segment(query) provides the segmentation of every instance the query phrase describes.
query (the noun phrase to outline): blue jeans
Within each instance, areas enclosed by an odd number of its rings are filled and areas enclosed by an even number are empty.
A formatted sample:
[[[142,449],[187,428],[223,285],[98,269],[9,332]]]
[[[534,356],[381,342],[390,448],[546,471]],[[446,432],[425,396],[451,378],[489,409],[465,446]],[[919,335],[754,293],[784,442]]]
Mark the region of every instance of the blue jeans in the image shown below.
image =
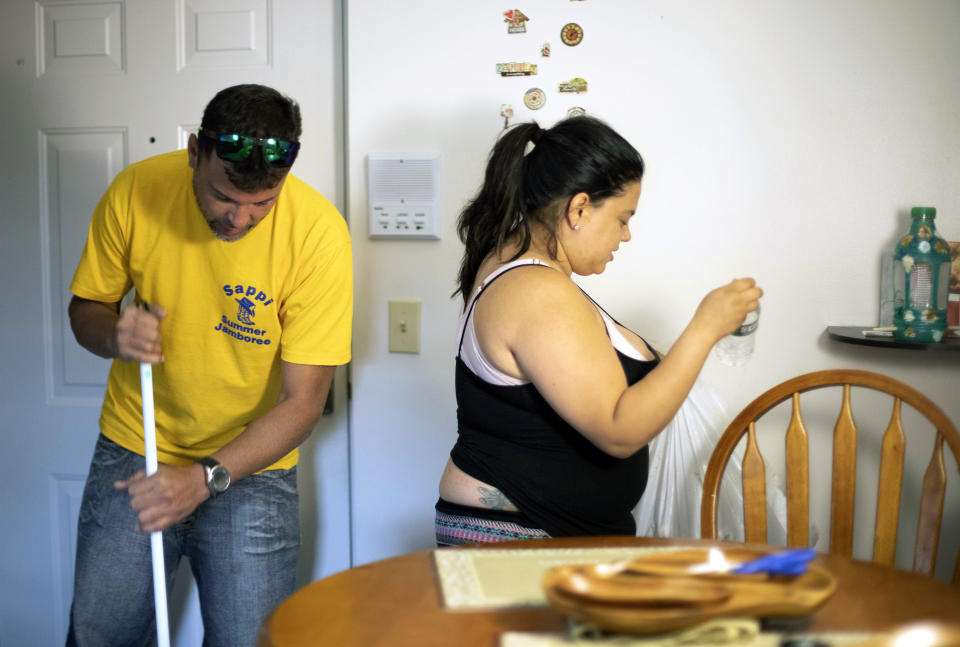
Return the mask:
[[[163,531],[164,556],[168,591],[181,556],[187,558],[198,587],[205,647],[239,647],[255,645],[259,627],[270,612],[294,591],[300,539],[296,467],[289,470],[271,470],[234,482],[224,494],[204,502],[187,518]],[[126,479],[145,466],[144,457],[123,448],[101,435],[97,443],[80,507],[74,590],[67,647],[156,645],[156,631],[150,535],[140,531],[135,511],[129,505],[129,494],[114,489],[113,481]]]

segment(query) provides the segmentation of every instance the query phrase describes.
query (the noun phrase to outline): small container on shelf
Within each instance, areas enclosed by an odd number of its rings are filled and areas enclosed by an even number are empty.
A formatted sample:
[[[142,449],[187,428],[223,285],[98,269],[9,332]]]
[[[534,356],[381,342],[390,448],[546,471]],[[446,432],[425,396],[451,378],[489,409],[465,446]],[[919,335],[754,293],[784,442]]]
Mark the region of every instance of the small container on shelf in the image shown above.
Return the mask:
[[[950,278],[950,255],[948,243],[937,234],[934,224],[936,209],[932,207],[914,207],[911,211],[912,223],[909,231],[900,240],[894,250],[894,337],[900,341],[921,343],[940,342],[947,330],[947,297]]]

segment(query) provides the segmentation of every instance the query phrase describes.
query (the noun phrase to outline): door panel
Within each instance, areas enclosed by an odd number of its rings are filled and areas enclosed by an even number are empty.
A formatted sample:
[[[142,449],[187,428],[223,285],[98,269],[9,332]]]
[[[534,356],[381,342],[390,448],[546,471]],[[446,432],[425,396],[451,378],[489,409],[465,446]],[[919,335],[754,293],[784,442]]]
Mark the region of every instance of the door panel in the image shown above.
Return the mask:
[[[303,149],[293,171],[342,208],[340,0],[171,0],[63,1],[6,0],[0,10],[0,80],[5,88],[0,106],[0,174],[5,184],[0,196],[0,293],[4,307],[0,319],[0,466],[11,492],[0,504],[8,529],[0,537],[0,645],[63,645],[72,590],[77,511],[93,446],[109,363],[81,349],[72,337],[66,312],[70,281],[80,255],[93,208],[114,175],[130,162],[183,146],[199,122],[203,107],[218,89],[237,83],[255,82],[269,84],[297,99],[304,117]],[[300,479],[304,547],[301,560],[300,584],[350,566],[347,462],[346,371],[338,368],[333,411],[302,448]],[[175,644],[199,644],[201,634],[195,589],[183,566],[170,597]]]
[[[90,215],[110,181],[124,166],[126,131],[122,129],[92,129],[42,129],[39,134],[39,182],[41,189],[39,212],[41,239],[41,268],[43,273],[45,382],[49,401],[76,400],[77,404],[99,406],[110,364],[86,351],[75,342],[66,314],[66,307],[70,297],[69,286],[86,238]]]

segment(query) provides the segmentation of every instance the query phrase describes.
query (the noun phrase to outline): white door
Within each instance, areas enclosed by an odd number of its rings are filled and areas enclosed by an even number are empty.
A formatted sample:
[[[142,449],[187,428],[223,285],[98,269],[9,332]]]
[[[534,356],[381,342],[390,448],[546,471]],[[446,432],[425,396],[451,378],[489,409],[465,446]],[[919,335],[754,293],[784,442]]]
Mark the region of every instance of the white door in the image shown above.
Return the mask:
[[[69,283],[81,251],[91,211],[112,177],[126,164],[182,146],[199,122],[204,104],[223,86],[255,81],[273,86],[300,101],[304,119],[303,149],[293,171],[342,207],[341,0],[3,0],[0,10],[0,303],[0,472],[4,479],[0,542],[0,646],[63,644],[71,595],[78,504],[94,443],[108,363],[82,350],[72,338],[66,314]],[[302,450],[300,476],[304,546],[300,584],[349,566],[346,370],[337,371],[334,408]],[[170,598],[176,644],[199,645],[200,628],[193,584],[183,568]]]

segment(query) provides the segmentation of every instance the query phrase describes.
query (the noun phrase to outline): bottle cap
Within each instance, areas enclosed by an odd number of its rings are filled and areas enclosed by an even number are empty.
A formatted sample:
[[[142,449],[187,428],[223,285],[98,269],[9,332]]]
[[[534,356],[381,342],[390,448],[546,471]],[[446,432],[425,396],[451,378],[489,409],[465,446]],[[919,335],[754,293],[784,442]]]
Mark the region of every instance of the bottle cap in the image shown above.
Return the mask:
[[[913,207],[911,210],[911,217],[914,218],[927,216],[930,217],[936,217],[936,208],[932,207]]]

